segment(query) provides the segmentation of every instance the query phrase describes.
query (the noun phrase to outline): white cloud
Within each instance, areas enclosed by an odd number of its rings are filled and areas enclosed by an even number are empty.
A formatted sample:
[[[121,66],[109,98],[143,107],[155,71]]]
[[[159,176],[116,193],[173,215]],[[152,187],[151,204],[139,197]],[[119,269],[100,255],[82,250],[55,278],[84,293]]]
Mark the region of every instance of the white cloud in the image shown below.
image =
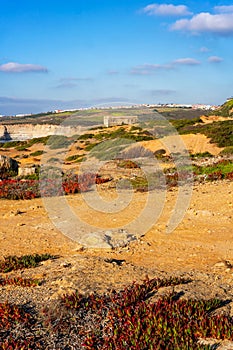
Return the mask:
[[[230,6],[215,6],[214,9],[216,12],[221,13],[233,13],[233,5],[228,5]]]
[[[65,78],[61,78],[60,81],[62,83],[80,82],[90,81],[93,80],[92,78],[88,77],[63,77]]]
[[[212,63],[219,63],[223,61],[223,58],[222,58],[218,56],[210,56],[208,59],[209,62]]]
[[[233,13],[223,14],[217,14],[213,15],[209,13],[201,13],[194,16],[190,19],[184,19],[176,21],[171,27],[172,30],[188,31],[194,33],[211,33],[219,35],[228,35],[233,34]]]
[[[201,62],[195,59],[191,58],[178,58],[180,59],[175,59],[177,60],[173,61],[173,64],[178,65],[191,65],[189,66],[200,65],[201,63]]]
[[[110,70],[106,73],[109,75],[115,75],[119,74],[119,71],[115,70]]]
[[[75,88],[77,85],[78,87],[77,82],[88,82],[93,80],[92,78],[86,77],[64,77],[59,79],[59,83],[56,87],[56,88],[63,89],[63,88],[65,89],[70,88],[68,89]]]
[[[158,95],[162,96],[166,96],[171,95],[176,93],[176,91],[175,90],[167,89],[157,89],[149,91],[152,96],[158,96]]]
[[[189,11],[187,6],[183,5],[163,4],[158,4],[154,3],[147,6],[142,9],[142,12],[147,14],[149,15],[168,16],[183,16],[189,15],[193,14]]]
[[[133,67],[130,73],[134,75],[154,75],[156,72],[161,71],[169,71],[177,68],[175,67],[179,65],[181,66],[183,65],[190,66],[194,66],[199,65],[202,63],[201,62],[193,58],[179,58],[167,64],[146,64],[140,65]]]
[[[77,84],[70,82],[64,82],[62,83],[57,85],[56,88],[61,89],[74,88],[78,85]]]
[[[35,72],[48,72],[47,68],[39,65],[29,64],[22,64],[14,62],[10,62],[5,64],[0,65],[0,71],[9,73],[13,72],[14,73]]]
[[[200,52],[205,53],[206,53],[210,51],[211,50],[206,47],[201,47],[200,50]]]
[[[172,65],[168,64],[166,65],[165,63],[164,65],[160,64],[145,64],[134,67],[131,71],[131,74],[138,75],[151,75],[155,73],[156,71],[163,70],[169,70],[173,69]]]

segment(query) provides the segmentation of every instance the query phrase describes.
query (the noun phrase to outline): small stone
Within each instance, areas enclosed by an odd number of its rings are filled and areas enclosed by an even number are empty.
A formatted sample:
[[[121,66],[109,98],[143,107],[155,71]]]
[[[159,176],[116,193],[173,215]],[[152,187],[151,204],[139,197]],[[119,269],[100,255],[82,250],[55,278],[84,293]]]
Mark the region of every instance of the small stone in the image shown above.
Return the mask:
[[[214,267],[225,267],[226,266],[224,262],[219,262],[215,264]]]
[[[71,267],[71,263],[65,262],[64,262],[60,264],[60,266],[66,268]]]

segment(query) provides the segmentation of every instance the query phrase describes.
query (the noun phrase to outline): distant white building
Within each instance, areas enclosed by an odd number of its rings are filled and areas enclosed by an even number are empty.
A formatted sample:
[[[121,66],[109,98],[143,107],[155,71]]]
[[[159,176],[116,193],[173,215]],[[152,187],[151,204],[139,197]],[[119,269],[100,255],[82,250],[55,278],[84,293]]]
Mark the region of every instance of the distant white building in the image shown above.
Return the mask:
[[[104,126],[107,127],[117,125],[132,124],[137,123],[138,119],[137,116],[104,116]]]

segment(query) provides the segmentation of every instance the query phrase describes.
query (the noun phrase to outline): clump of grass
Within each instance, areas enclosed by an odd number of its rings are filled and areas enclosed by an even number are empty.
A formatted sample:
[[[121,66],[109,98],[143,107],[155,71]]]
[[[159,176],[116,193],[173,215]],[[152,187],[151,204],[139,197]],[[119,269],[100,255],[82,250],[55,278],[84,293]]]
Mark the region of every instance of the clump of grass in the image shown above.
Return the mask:
[[[220,155],[224,156],[233,155],[233,146],[227,146],[229,147],[225,147],[220,153]]]
[[[54,259],[55,257],[51,255],[46,253],[46,254],[25,255],[20,257],[14,256],[9,256],[5,257],[3,262],[0,263],[0,272],[4,272],[5,273],[9,272],[13,270],[17,270],[27,268],[32,268],[38,266],[39,263],[50,259]]]
[[[31,155],[29,156],[33,156],[34,157],[42,155],[44,152],[43,150],[38,150],[29,154]]]
[[[131,160],[127,160],[127,159],[125,160],[120,160],[117,165],[117,166],[121,168],[130,169],[139,168],[139,167],[136,163]]]
[[[20,145],[22,143],[19,141],[8,141],[1,145],[2,148],[13,148]]]
[[[212,158],[213,156],[210,152],[206,151],[207,152],[203,152],[192,154],[191,153],[191,158]]]
[[[47,144],[50,148],[51,149],[56,149],[65,148],[69,146],[70,146],[73,141],[67,137],[62,135],[53,135],[51,136],[50,136],[47,142]]]
[[[78,155],[73,155],[66,158],[66,161],[75,161],[81,158],[83,158],[83,155],[80,155],[76,154]]]
[[[177,129],[180,134],[186,134],[193,133],[195,134],[200,133],[205,135],[209,138],[211,143],[215,143],[218,147],[224,147],[233,146],[233,122],[232,120],[228,120],[224,121],[214,122],[210,124],[202,124],[200,123],[196,125],[193,125],[193,123],[189,123],[189,121],[184,121],[181,124],[179,120],[175,120],[177,121],[171,121],[173,124]]]
[[[195,165],[193,168],[194,174],[197,175],[209,175],[214,173],[219,172],[222,174],[222,178],[223,178],[229,173],[233,171],[233,162],[230,160],[221,160],[211,165],[203,166],[199,166]]]
[[[92,133],[85,133],[87,134],[80,135],[78,138],[78,140],[86,140],[90,139],[94,137],[94,134]]]

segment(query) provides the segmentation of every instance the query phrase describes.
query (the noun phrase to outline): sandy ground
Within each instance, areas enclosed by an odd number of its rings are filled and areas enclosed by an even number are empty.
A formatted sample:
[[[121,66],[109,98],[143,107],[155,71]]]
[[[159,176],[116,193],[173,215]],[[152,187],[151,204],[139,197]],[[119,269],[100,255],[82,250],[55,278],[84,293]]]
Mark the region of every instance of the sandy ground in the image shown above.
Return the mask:
[[[205,135],[201,134],[190,134],[188,135],[181,135],[178,137],[182,140],[183,144],[181,147],[185,147],[191,154],[207,152],[211,153],[213,155],[218,155],[221,151],[224,148],[219,148],[219,147],[212,143],[210,143],[210,141]],[[168,141],[168,138],[164,138],[160,140],[142,142],[142,145],[147,148],[153,152],[154,152],[159,149],[165,149],[169,154],[169,151],[166,145]],[[173,149],[172,151],[174,152],[177,150]]]
[[[155,196],[155,206],[161,206],[162,210],[158,218],[154,218],[153,208],[147,211],[149,221],[152,217],[153,225],[148,231],[144,232],[144,228],[147,218],[142,219],[138,225],[138,234],[145,233],[142,237],[124,248],[110,249],[83,249],[79,242],[73,241],[61,232],[51,220],[42,199],[37,199],[26,201],[18,201],[0,200],[0,258],[10,255],[21,255],[47,252],[59,256],[58,262],[48,263],[30,272],[22,271],[23,276],[27,273],[41,277],[46,276],[45,289],[42,299],[46,293],[50,293],[52,297],[70,288],[76,288],[86,291],[94,290],[123,285],[132,281],[142,279],[148,274],[152,277],[160,273],[171,274],[189,273],[195,276],[195,281],[192,286],[192,296],[196,293],[207,296],[210,289],[213,296],[217,293],[223,297],[228,297],[233,285],[233,182],[227,181],[216,182],[194,185],[190,202],[177,228],[170,235],[165,232],[178,198],[178,188],[173,188],[165,192],[165,202],[160,204],[161,198]],[[148,202],[148,193],[135,193],[125,208],[115,213],[102,213],[89,207],[80,194],[67,196],[67,207],[71,207],[76,217],[93,226],[93,231],[100,229],[107,230],[116,227],[121,228],[128,223],[141,217],[141,212]],[[208,151],[216,155],[222,150],[214,145],[203,135],[184,135],[182,138],[187,148],[193,153]],[[111,204],[113,199],[117,199],[118,193],[112,188],[111,183],[99,186],[99,195]],[[165,147],[156,141],[150,141],[142,144],[153,151]],[[125,260],[125,264],[119,267],[114,264],[106,263],[106,259],[116,259]],[[15,294],[8,289],[3,299],[10,297],[14,300]],[[18,152],[2,150],[1,154],[15,156]],[[42,145],[34,145],[28,153],[38,150],[43,149]],[[29,158],[22,159],[22,163],[32,163],[36,160]],[[81,227],[77,224],[73,231],[81,233]],[[198,280],[202,279],[203,283],[202,294]],[[214,282],[218,280],[218,290]],[[41,157],[36,157],[38,164]],[[71,266],[70,271],[64,266]],[[28,295],[24,293],[24,300]]]
[[[152,227],[139,241],[131,243],[129,247],[108,251],[104,249],[95,250],[91,249],[80,251],[80,244],[69,239],[56,228],[50,219],[41,199],[37,199],[26,201],[17,201],[1,200],[0,215],[0,254],[1,258],[8,255],[18,255],[47,252],[65,257],[74,256],[77,252],[81,254],[101,257],[107,254],[112,257],[126,259],[136,265],[146,267],[154,267],[164,271],[184,271],[195,269],[202,271],[215,270],[215,264],[222,261],[228,261],[233,263],[233,218],[232,214],[233,204],[233,182],[220,181],[215,183],[207,183],[194,186],[192,196],[189,207],[185,213],[183,219],[173,233],[169,234],[165,233],[168,222],[177,199],[177,189],[169,190],[166,194],[166,200],[163,211]],[[141,211],[147,200],[147,193],[136,193],[128,207],[121,212],[113,214],[99,213],[88,207],[80,194],[68,196],[68,205],[74,209],[75,215],[90,224],[95,228],[102,228],[106,229],[117,226],[119,227],[141,215]],[[109,200],[115,196],[109,189]],[[229,272],[229,276],[233,281],[233,271]],[[106,195],[106,190],[101,193]]]

